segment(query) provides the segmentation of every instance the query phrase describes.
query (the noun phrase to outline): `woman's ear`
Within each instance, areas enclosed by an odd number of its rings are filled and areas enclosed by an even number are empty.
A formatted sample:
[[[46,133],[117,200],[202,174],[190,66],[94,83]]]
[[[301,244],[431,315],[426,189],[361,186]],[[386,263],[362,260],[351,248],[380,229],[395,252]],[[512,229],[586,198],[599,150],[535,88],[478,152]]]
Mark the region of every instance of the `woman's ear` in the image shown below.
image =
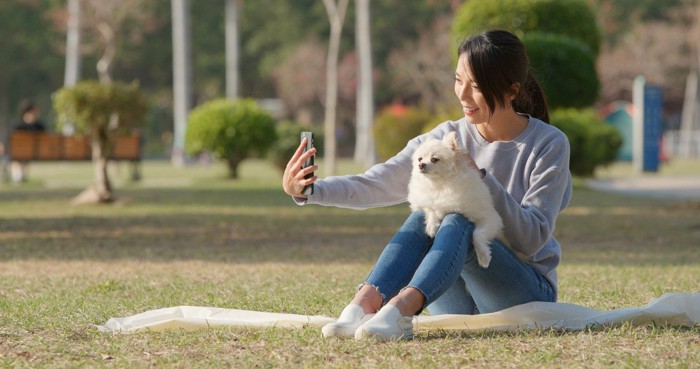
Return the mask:
[[[509,100],[512,101],[518,96],[519,91],[521,87],[520,83],[514,82],[511,86],[510,92],[508,95]]]

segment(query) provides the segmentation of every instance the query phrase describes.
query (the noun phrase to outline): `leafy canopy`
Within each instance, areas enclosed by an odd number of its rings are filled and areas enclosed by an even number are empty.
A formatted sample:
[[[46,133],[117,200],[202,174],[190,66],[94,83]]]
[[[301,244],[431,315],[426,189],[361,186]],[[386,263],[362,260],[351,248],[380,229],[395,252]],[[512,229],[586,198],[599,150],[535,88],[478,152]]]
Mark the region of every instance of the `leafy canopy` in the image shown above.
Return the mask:
[[[453,23],[453,34],[458,40],[488,29],[501,28],[513,32],[521,38],[530,32],[552,33],[566,36],[584,43],[597,55],[600,49],[601,37],[595,14],[584,0],[471,0],[460,6]]]
[[[204,152],[210,152],[223,159],[239,161],[255,153],[263,156],[276,140],[275,119],[260,107],[251,99],[242,99],[234,101],[223,99],[217,99],[206,103],[192,110],[188,122],[185,147],[187,152],[192,155]]]
[[[91,80],[85,80],[72,87],[65,87],[54,93],[53,98],[54,108],[58,116],[57,124],[59,129],[68,124],[72,124],[77,134],[93,134],[106,130],[115,131],[119,133],[128,132],[131,128],[140,126],[147,110],[147,101],[140,91],[139,85],[136,81],[131,83],[115,82],[104,84]]]

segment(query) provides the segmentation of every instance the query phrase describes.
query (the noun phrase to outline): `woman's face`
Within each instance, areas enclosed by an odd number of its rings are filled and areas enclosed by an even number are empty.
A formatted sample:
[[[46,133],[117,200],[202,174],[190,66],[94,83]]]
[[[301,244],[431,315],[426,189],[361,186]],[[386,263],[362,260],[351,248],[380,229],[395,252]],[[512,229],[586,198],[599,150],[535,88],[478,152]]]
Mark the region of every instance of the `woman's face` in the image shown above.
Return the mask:
[[[464,113],[468,120],[476,124],[488,122],[491,115],[490,110],[482,94],[472,76],[465,54],[462,54],[459,59],[455,74],[455,83],[454,85],[455,93],[461,104]]]

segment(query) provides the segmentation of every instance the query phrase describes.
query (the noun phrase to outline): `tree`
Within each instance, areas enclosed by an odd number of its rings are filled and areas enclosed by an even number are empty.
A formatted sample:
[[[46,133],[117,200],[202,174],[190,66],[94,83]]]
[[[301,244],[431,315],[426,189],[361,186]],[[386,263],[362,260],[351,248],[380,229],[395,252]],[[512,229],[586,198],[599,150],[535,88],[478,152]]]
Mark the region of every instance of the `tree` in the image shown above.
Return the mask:
[[[120,82],[108,82],[88,81],[81,81],[72,87],[65,87],[57,91],[53,96],[54,108],[58,115],[59,129],[64,124],[71,123],[77,135],[87,135],[91,138],[92,158],[95,174],[95,180],[94,185],[89,187],[74,200],[80,203],[84,202],[95,203],[108,203],[115,200],[113,190],[107,169],[107,163],[113,151],[117,136],[131,132],[132,128],[141,126],[147,107],[147,103],[140,91],[138,83],[127,84]]]
[[[63,68],[64,64],[63,51],[53,46],[56,41],[64,39],[65,34],[56,32],[48,24],[50,19],[46,17],[43,10],[51,6],[51,0],[25,1],[15,0],[11,1],[3,0],[0,4],[0,63],[0,140],[4,139],[4,134],[11,121],[17,119],[16,111],[17,103],[24,98],[31,97],[42,107],[42,111],[50,113],[50,93],[63,85]]]
[[[601,38],[595,14],[585,0],[471,0],[462,5],[455,16],[453,28],[453,35],[459,40],[487,29],[494,28],[503,28],[515,33],[521,38],[529,32],[550,33],[568,36],[585,44],[597,55],[600,48]]]
[[[525,35],[522,40],[526,47],[534,75],[540,83],[547,99],[547,105],[552,109],[560,107],[568,107],[583,108],[592,106],[598,98],[600,85],[595,66],[595,56],[586,45],[566,36],[548,33],[531,32]]]
[[[112,73],[118,45],[118,37],[143,31],[136,27],[124,27],[131,22],[138,24],[143,23],[147,13],[144,5],[147,0],[83,0],[85,5],[82,9],[84,24],[90,31],[89,36],[93,43],[93,48],[102,50],[96,66],[100,82],[107,83],[112,81]]]
[[[584,0],[471,0],[463,5],[455,17],[453,28],[453,35],[457,40],[490,28],[504,28],[518,35],[526,46],[534,73],[543,86],[550,107],[582,107],[591,106],[597,99],[599,92],[599,82],[595,67],[595,63],[600,45],[600,35],[594,13]]]
[[[81,55],[80,54],[80,0],[68,0],[67,3],[68,17],[67,21],[66,54],[66,62],[64,78],[64,86],[70,87],[75,85],[80,78]]]
[[[238,16],[241,0],[226,0],[226,27],[225,25],[226,34],[226,97],[232,100],[238,98],[239,72],[239,55],[240,51],[239,42],[239,31]]]
[[[173,164],[177,166],[184,166],[184,155],[187,117],[190,111],[191,105],[191,58],[190,49],[189,0],[172,0],[173,60],[174,84],[173,83],[174,107],[174,128],[173,147],[171,159]]]
[[[189,117],[185,148],[189,154],[194,155],[209,152],[228,163],[230,178],[238,178],[238,167],[241,162],[254,154],[265,155],[268,149],[273,146],[276,140],[275,121],[268,113],[263,110],[252,99],[240,99],[233,101],[226,99],[216,99],[193,109]]]
[[[668,111],[679,109],[682,104],[687,74],[697,64],[697,51],[700,46],[700,5],[672,8],[664,19],[644,22],[634,26],[614,43],[606,43],[598,62],[598,68],[602,83],[602,101],[609,102],[622,99],[632,101],[632,84],[635,77],[643,74],[648,82],[664,86],[664,105]]]
[[[439,16],[435,21],[432,28],[422,32],[416,41],[395,49],[390,53],[387,64],[391,66],[388,81],[394,90],[401,91],[404,98],[411,101],[420,101],[420,105],[433,112],[438,112],[446,107],[458,105],[453,90],[454,85],[453,58],[456,53],[456,49],[450,35],[451,17],[447,16]]]
[[[325,175],[330,176],[335,175],[336,169],[336,139],[335,135],[336,125],[336,111],[338,88],[338,74],[337,70],[338,56],[340,49],[340,39],[345,16],[349,0],[338,0],[338,4],[333,0],[323,0],[331,27],[328,50],[326,68],[326,91],[324,123],[325,141],[324,167]]]
[[[370,36],[370,15],[369,0],[356,0],[356,40],[359,62],[357,98],[356,131],[355,161],[363,164],[368,167],[376,163],[376,157],[372,129],[372,124],[374,117],[373,80],[372,60]]]

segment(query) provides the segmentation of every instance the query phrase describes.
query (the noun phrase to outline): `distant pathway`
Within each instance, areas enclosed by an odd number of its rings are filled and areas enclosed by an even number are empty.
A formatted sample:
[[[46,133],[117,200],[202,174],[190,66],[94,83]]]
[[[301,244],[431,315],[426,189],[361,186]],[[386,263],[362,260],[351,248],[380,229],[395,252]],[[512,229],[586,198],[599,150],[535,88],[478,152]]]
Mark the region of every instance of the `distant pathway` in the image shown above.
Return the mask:
[[[588,187],[598,190],[641,196],[645,196],[657,198],[662,198],[686,200],[700,200],[700,176],[677,177],[640,176],[642,177],[611,179],[594,179],[587,182]]]

